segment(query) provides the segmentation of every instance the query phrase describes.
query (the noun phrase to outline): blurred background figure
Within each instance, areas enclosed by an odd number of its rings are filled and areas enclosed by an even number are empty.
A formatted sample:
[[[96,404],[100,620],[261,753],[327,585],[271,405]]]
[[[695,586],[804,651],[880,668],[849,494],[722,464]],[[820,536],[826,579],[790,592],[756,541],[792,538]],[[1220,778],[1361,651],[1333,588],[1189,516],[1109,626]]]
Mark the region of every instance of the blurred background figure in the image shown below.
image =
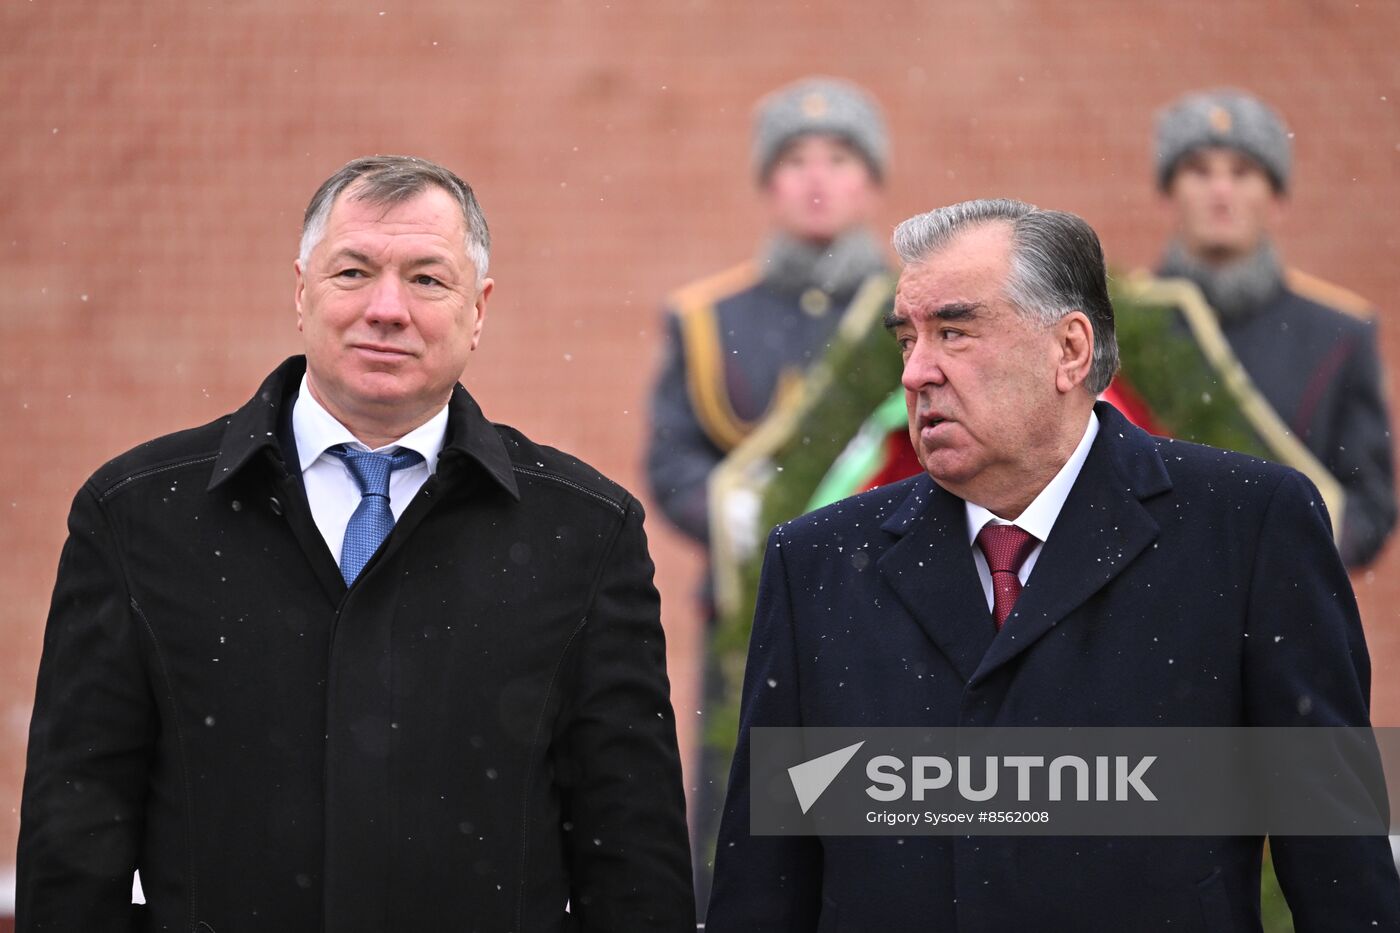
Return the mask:
[[[1347,566],[1354,568],[1370,564],[1396,523],[1391,443],[1373,308],[1361,297],[1315,277],[1284,266],[1271,236],[1284,214],[1292,165],[1291,134],[1277,113],[1256,97],[1230,89],[1186,95],[1158,115],[1155,146],[1157,184],[1176,228],[1157,269],[1161,276],[1194,282],[1217,317],[1230,346],[1261,393],[1282,420],[1339,482],[1346,493],[1338,544]]]
[[[889,140],[883,116],[873,98],[850,82],[816,76],[773,91],[758,103],[753,124],[752,165],[769,229],[754,259],[676,290],[667,301],[665,358],[652,395],[647,475],[651,493],[669,519],[697,544],[709,544],[712,518],[748,535],[758,503],[738,496],[727,499],[720,514],[712,517],[707,482],[714,468],[767,417],[793,396],[803,371],[822,356],[846,310],[870,280],[890,273],[881,237],[872,230],[889,158]],[[722,801],[727,762],[706,758],[693,785],[692,816],[700,905],[707,902],[707,854]],[[717,666],[707,662],[703,694],[708,705],[724,689]],[[702,598],[704,617],[710,618],[708,574]]]
[[[651,491],[673,523],[696,542],[708,543],[710,519],[706,480],[713,468],[779,403],[790,380],[820,356],[851,299],[869,277],[889,271],[880,240],[869,227],[877,207],[888,156],[888,141],[881,112],[866,93],[842,80],[814,78],[782,88],[759,102],[753,139],[753,167],[771,228],[756,258],[678,289],[668,300],[666,359],[654,389],[647,466]]]

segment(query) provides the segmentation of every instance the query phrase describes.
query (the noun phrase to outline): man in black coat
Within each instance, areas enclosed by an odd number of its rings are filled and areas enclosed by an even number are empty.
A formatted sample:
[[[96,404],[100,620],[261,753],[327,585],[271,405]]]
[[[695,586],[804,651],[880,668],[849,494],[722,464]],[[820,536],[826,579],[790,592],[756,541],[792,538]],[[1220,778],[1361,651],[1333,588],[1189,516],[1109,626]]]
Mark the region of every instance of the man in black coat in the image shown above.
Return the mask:
[[[905,265],[889,324],[902,353],[911,438],[927,473],[845,500],[781,526],[770,537],[746,673],[741,729],[719,841],[708,933],[874,930],[976,933],[1260,929],[1261,837],[781,836],[749,833],[755,727],[1360,726],[1368,722],[1369,664],[1357,610],[1318,495],[1301,473],[1241,455],[1146,435],[1097,397],[1118,365],[1099,239],[1080,218],[1007,201],[976,201],[906,220],[894,236]],[[1299,931],[1400,929],[1400,885],[1385,837],[1272,839],[1275,864]]]
[[[104,465],[76,495],[47,628],[30,736],[18,858],[18,930],[364,931],[693,930],[694,917],[683,799],[656,593],[637,501],[582,462],[488,421],[457,380],[479,340],[492,282],[486,275],[490,235],[471,189],[447,169],[414,158],[356,159],[323,184],[306,211],[295,297],[306,353],[281,365],[242,409],[214,423],[149,442]],[[139,870],[146,906],[131,907],[132,874]]]
[[[1393,529],[1397,518],[1389,418],[1378,348],[1376,314],[1370,303],[1347,290],[1283,265],[1271,238],[1284,210],[1292,168],[1291,135],[1279,115],[1257,98],[1237,91],[1221,90],[1187,95],[1158,115],[1155,147],[1157,183],[1175,229],[1157,271],[1161,277],[1186,280],[1197,286],[1251,380],[1287,426],[1339,482],[1345,493],[1338,544],[1347,567],[1363,567],[1374,560]]]

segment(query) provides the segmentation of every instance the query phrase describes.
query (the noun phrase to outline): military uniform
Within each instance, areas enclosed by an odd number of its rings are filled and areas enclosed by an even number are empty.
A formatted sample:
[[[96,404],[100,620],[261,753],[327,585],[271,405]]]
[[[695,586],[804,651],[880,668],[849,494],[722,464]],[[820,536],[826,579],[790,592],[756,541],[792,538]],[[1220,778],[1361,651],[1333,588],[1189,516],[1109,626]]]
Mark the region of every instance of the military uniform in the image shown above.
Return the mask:
[[[843,314],[865,282],[832,293],[815,286],[795,290],[758,277],[756,263],[747,263],[677,290],[667,304],[665,360],[654,390],[647,470],[652,494],[666,515],[689,536],[705,544],[709,538],[707,480],[714,467],[794,389],[804,370],[824,353]]]
[[[1396,521],[1391,439],[1373,310],[1363,298],[1306,274],[1282,268],[1267,238],[1249,255],[1213,265],[1188,254],[1181,241],[1170,243],[1159,274],[1188,279],[1198,286],[1219,321],[1221,331],[1252,382],[1283,423],[1334,478],[1345,494],[1338,545],[1347,567],[1363,566],[1375,558]],[[1249,157],[1266,173],[1277,196],[1287,193],[1292,169],[1292,137],[1279,114],[1257,98],[1233,89],[1190,93],[1158,113],[1154,146],[1158,188],[1168,194],[1181,160],[1199,149],[1227,148]]]
[[[1221,329],[1254,383],[1284,422],[1336,478],[1347,494],[1338,546],[1348,567],[1364,566],[1374,558],[1397,521],[1389,420],[1378,350],[1374,312],[1364,299],[1313,277],[1290,270],[1272,298],[1251,314],[1221,317]]]
[[[829,243],[806,243],[778,229],[757,261],[746,263],[677,290],[668,300],[666,357],[654,391],[647,468],[652,493],[664,512],[684,533],[701,543],[709,544],[708,477],[716,465],[795,387],[803,371],[824,352],[845,310],[867,277],[885,271],[881,250],[867,231],[854,228]],[[860,155],[876,184],[882,179],[889,157],[887,132],[878,105],[863,90],[839,78],[813,77],[790,84],[765,96],[756,106],[752,140],[752,169],[763,186],[787,146],[802,136],[815,134],[838,138]]]

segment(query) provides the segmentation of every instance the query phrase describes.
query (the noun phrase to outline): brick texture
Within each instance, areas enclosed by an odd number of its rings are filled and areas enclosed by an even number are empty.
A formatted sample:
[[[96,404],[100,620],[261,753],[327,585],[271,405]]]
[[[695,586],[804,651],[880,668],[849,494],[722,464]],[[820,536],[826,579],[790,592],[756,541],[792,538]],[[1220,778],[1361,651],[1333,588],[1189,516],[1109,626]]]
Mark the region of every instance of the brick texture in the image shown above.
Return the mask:
[[[810,72],[841,74],[864,84],[886,103],[896,150],[883,221],[971,196],[1007,195],[1080,212],[1097,227],[1113,260],[1123,269],[1153,262],[1168,224],[1151,187],[1149,136],[1154,109],[1187,89],[1227,84],[1256,89],[1283,110],[1296,134],[1295,197],[1280,244],[1290,262],[1368,295],[1382,307],[1386,360],[1400,365],[1400,332],[1387,314],[1400,307],[1400,110],[1400,5],[1379,0],[1047,2],[992,0],[749,3],[739,0],[490,2],[471,0],[321,4],[298,0],[205,4],[12,0],[0,7],[0,179],[0,335],[6,359],[0,370],[1,475],[0,568],[0,877],[13,851],[29,704],[67,505],[79,484],[103,460],[149,436],[214,418],[241,403],[268,369],[297,349],[290,275],[301,209],[317,183],[347,159],[368,152],[410,152],[445,161],[477,186],[494,230],[496,288],[484,341],[465,378],[490,415],[582,456],[638,490],[647,386],[658,355],[657,303],[669,288],[749,255],[761,231],[747,166],[749,108],[765,90]],[[665,605],[678,714],[687,747],[696,737],[697,638],[691,605],[697,557],[656,518],[650,524]],[[1394,550],[1356,582],[1374,655],[1376,721],[1400,725],[1400,558]]]

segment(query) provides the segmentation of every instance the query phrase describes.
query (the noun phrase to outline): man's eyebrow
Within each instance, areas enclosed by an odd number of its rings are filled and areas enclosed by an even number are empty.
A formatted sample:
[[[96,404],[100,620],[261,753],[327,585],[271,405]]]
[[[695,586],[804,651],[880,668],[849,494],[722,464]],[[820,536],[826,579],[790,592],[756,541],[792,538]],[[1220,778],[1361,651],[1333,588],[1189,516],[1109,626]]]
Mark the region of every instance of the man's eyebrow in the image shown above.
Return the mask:
[[[939,307],[933,315],[942,321],[968,321],[977,318],[980,312],[984,307],[983,303],[969,302],[953,302]]]
[[[348,246],[333,253],[330,259],[334,262],[346,260],[362,265],[373,266],[377,264],[367,255]],[[428,254],[413,258],[405,263],[405,268],[411,269],[435,265],[446,266],[450,264],[445,256]]]
[[[412,269],[428,266],[440,266],[446,268],[452,266],[446,256],[429,254],[416,257],[405,263],[405,268]]]
[[[329,258],[333,261],[338,261],[346,259],[362,265],[373,265],[372,260],[365,254],[351,248],[346,247],[338,250]]]
[[[939,307],[927,316],[936,318],[942,321],[969,321],[978,317],[985,305],[979,302],[952,302]],[[883,320],[884,327],[888,330],[892,330],[909,322],[910,316],[896,310],[892,309],[885,313]]]

